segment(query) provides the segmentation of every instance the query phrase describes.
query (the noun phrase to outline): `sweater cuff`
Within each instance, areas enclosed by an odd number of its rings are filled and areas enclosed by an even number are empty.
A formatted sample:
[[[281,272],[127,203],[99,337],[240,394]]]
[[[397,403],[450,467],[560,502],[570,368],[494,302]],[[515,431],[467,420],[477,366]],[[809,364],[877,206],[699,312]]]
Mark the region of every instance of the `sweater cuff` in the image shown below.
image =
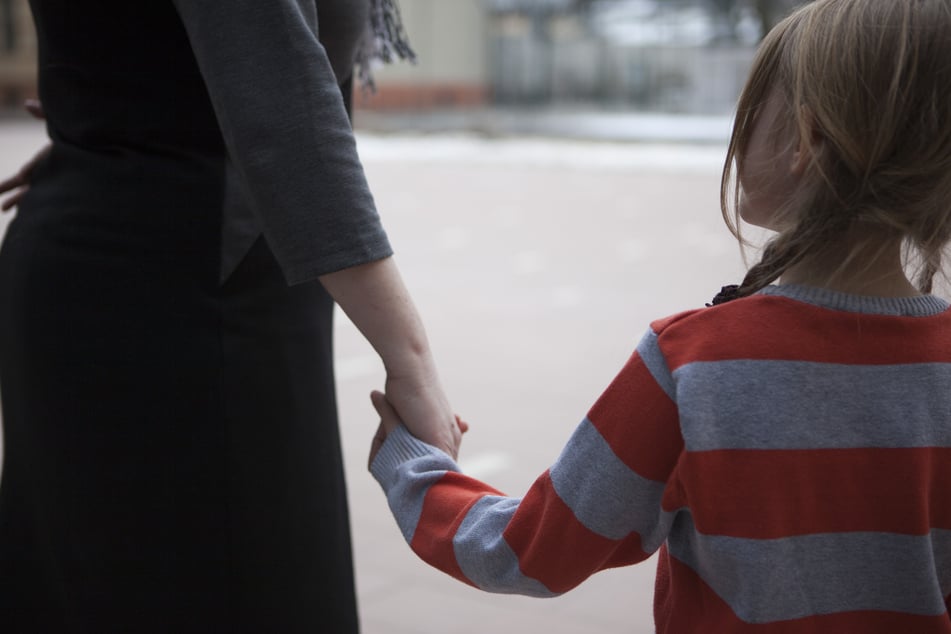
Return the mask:
[[[416,438],[401,424],[400,426],[388,435],[370,467],[371,473],[386,492],[396,481],[399,467],[406,462],[414,459],[428,457],[439,463],[441,468],[446,470],[459,471],[459,467],[445,452]]]

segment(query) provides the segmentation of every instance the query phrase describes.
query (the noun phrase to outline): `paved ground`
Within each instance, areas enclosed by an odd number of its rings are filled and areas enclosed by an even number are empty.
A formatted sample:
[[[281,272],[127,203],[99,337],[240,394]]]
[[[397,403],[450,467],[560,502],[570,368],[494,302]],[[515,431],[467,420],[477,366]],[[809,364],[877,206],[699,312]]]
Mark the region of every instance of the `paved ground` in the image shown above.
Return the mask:
[[[357,111],[357,127],[379,133],[441,133],[469,130],[490,137],[531,136],[535,137],[611,141],[710,143],[722,144],[729,139],[732,121],[730,115],[684,115],[636,112],[625,110],[579,106],[575,107],[554,106],[541,108],[517,107],[479,107],[468,109],[458,108],[426,111],[382,112],[367,110]]]
[[[627,358],[652,318],[704,304],[722,284],[736,279],[742,267],[737,248],[720,220],[717,202],[721,145],[646,145],[501,137],[491,140],[459,135],[418,136],[361,134],[360,145],[369,177],[404,273],[422,311],[455,408],[473,425],[463,448],[463,467],[516,496],[553,461],[576,423]],[[422,565],[404,545],[377,486],[365,471],[365,455],[376,421],[366,395],[382,385],[382,368],[355,330],[341,318],[337,333],[340,402],[352,508],[361,614],[366,634],[585,633],[650,633],[653,564],[601,573],[561,599],[544,600],[484,595]],[[41,128],[17,119],[0,121],[0,174],[8,173],[43,140]]]

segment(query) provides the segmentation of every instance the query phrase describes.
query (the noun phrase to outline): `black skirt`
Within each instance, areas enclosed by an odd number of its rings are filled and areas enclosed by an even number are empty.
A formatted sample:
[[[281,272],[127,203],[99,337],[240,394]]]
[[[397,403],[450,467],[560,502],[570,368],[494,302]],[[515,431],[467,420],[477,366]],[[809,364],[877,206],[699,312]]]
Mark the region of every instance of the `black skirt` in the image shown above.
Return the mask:
[[[289,287],[265,239],[250,237],[222,273],[229,158],[206,87],[178,13],[171,2],[30,0],[38,32],[40,88],[54,150],[33,175],[31,186],[0,247],[0,377],[5,455],[0,490],[0,631],[4,634],[81,633],[353,633],[357,628],[348,518],[332,373],[332,301],[317,280]],[[351,56],[358,29],[340,26],[366,16],[365,3],[348,0],[320,1],[320,10],[336,10],[320,22],[321,32],[339,36],[330,53]],[[334,87],[338,83],[328,67],[311,81]],[[346,141],[350,129],[332,132]]]
[[[334,397],[331,340],[332,301],[317,281],[288,287],[264,239],[259,239],[225,283],[218,280],[221,221],[220,159],[98,154],[58,143],[8,230],[0,254],[0,362],[5,456],[0,493],[0,630],[6,633],[137,632],[357,632],[346,500]]]

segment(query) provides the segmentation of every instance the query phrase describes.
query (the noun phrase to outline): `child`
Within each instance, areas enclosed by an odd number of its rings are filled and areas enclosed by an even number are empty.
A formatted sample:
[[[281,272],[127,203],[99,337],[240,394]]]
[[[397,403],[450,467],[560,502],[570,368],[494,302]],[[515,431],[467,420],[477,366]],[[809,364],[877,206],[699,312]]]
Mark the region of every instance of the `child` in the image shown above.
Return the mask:
[[[777,232],[739,287],[726,287],[709,307],[655,321],[624,368],[591,409],[553,466],[518,500],[462,474],[449,456],[413,438],[378,392],[373,395],[386,437],[370,465],[408,542],[423,559],[457,578],[487,591],[549,596],[567,591],[600,569],[637,563],[659,550],[654,609],[658,633],[799,632],[951,633],[951,309],[929,292],[951,232],[951,0],[817,0],[794,13],[765,37],[741,97],[722,184],[724,216],[739,239],[739,218]],[[904,274],[909,253],[918,259],[917,287]]]

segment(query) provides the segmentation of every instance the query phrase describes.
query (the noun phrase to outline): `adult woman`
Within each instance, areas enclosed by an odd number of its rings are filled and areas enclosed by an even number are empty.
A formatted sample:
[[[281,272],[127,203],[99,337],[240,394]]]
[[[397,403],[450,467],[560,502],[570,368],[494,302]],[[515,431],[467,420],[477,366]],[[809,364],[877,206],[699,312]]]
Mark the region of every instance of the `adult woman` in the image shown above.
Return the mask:
[[[33,0],[40,50],[40,90],[53,146],[39,163],[0,253],[0,365],[6,453],[0,500],[0,608],[7,632],[355,632],[356,625],[346,508],[333,393],[330,335],[333,296],[374,345],[387,368],[387,390],[399,407],[427,421],[420,432],[453,451],[457,433],[434,371],[422,327],[398,274],[358,161],[341,92],[367,10],[366,3],[340,0],[297,0],[95,2]],[[334,34],[325,51],[317,33]]]

